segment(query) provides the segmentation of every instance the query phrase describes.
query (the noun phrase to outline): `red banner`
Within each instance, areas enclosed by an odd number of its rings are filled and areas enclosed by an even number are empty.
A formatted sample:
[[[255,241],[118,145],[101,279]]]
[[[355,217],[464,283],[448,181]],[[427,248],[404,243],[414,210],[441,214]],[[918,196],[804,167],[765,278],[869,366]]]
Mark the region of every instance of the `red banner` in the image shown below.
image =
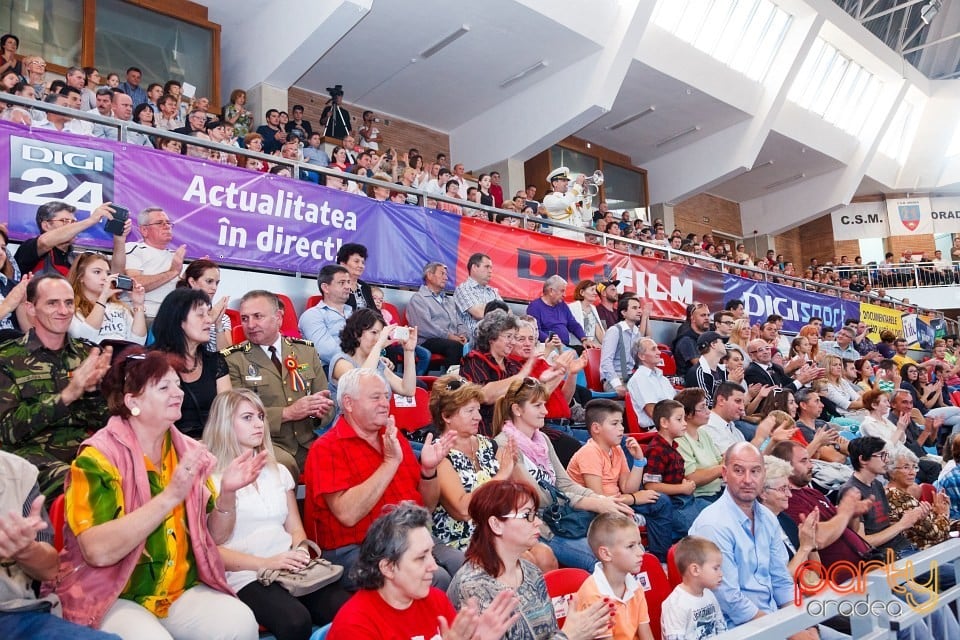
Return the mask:
[[[640,298],[654,302],[653,315],[660,318],[684,319],[686,306],[694,301],[707,303],[713,311],[721,309],[723,304],[723,273],[658,259],[633,256],[607,248],[464,217],[461,221],[456,282],[463,282],[466,278],[466,264],[470,255],[477,252],[489,255],[493,261],[494,271],[491,283],[505,299],[533,300],[541,295],[543,281],[553,275],[559,275],[568,282],[568,295],[579,280],[619,279],[623,290],[636,292]]]

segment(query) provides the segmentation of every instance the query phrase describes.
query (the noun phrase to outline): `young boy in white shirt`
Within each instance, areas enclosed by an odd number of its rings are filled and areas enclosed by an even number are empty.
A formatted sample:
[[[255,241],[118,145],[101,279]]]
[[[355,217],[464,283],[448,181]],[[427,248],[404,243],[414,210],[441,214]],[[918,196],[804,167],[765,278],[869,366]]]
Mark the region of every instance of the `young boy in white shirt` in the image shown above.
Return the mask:
[[[711,590],[719,586],[722,579],[722,554],[716,544],[705,538],[688,535],[677,543],[674,554],[674,560],[679,571],[682,575],[682,581],[663,603],[661,618],[662,640],[686,640],[691,638],[700,640],[718,635],[726,630],[725,620],[716,597]]]

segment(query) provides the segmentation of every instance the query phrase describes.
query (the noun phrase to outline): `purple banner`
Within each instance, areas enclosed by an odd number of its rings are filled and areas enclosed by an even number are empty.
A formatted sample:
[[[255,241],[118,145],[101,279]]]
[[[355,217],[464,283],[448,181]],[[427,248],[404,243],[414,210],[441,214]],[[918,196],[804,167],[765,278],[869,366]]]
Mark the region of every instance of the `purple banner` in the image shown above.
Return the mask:
[[[724,303],[737,299],[744,301],[746,312],[752,324],[763,321],[771,314],[781,315],[784,319],[784,332],[797,333],[814,316],[822,318],[825,327],[841,327],[845,318],[859,318],[859,303],[791,287],[764,282],[760,282],[731,275],[724,275]]]
[[[0,190],[0,204],[6,212],[11,239],[21,240],[37,235],[36,207],[51,200],[63,200],[77,207],[77,218],[82,219],[103,202],[111,201],[137,212],[149,206],[161,206],[175,223],[173,246],[186,245],[188,258],[208,257],[223,264],[314,275],[322,265],[333,261],[339,247],[346,242],[360,242],[369,248],[366,280],[410,287],[421,284],[422,265],[434,260],[455,266],[459,239],[459,217],[416,207],[379,202],[306,182],[98,139],[28,129],[0,122],[0,157],[9,158],[6,177],[0,174],[10,191]],[[86,246],[111,247],[110,239],[100,226],[78,236],[77,243]]]

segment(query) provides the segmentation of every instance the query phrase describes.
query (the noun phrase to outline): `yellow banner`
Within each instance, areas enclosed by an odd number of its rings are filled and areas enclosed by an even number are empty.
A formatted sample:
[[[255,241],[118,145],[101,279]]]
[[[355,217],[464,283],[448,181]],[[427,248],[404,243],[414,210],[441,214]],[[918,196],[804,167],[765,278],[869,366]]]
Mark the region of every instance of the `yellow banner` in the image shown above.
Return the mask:
[[[898,337],[903,335],[903,329],[901,319],[902,315],[900,311],[877,305],[861,302],[860,305],[860,320],[869,326],[868,338],[875,343],[880,343],[879,333],[887,328],[894,333]]]

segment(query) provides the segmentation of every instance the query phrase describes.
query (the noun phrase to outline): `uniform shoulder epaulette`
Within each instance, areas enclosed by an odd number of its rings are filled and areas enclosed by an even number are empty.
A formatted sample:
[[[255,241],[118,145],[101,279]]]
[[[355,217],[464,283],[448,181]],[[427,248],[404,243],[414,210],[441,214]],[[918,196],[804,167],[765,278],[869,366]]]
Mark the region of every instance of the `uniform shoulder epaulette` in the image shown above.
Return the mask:
[[[307,346],[314,346],[312,341],[302,338],[284,336],[284,340],[288,341],[288,343],[293,344],[297,344]]]
[[[231,355],[232,353],[245,352],[249,352],[252,346],[249,341],[244,341],[242,342],[231,346],[224,349],[219,353],[225,357]]]

